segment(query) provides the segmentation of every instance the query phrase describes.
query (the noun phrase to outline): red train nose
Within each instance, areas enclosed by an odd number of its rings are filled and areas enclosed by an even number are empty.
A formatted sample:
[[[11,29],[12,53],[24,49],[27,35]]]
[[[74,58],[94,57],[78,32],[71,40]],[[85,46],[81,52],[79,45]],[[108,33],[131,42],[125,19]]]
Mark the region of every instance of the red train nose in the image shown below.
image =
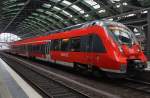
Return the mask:
[[[127,45],[122,45],[122,49],[125,55],[129,57],[132,56],[138,56],[141,51],[139,45],[134,45],[129,48]]]

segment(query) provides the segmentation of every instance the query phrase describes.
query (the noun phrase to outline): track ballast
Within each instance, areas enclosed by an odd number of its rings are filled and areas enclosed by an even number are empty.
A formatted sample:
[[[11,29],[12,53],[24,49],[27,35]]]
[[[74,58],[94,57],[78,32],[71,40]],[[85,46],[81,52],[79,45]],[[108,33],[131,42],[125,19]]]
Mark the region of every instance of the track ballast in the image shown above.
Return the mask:
[[[18,73],[29,82],[37,88],[45,95],[43,96],[47,96],[47,98],[89,98],[89,97],[69,87],[56,80],[50,78],[46,75],[45,75],[39,71],[37,69],[36,71],[26,66],[23,66],[23,64],[18,62],[19,61],[15,61],[11,59],[7,59],[9,58],[5,56],[7,55],[2,55],[1,58],[9,65]]]
[[[104,80],[102,78],[101,82],[105,82],[103,81],[107,82],[116,86],[123,87],[127,88],[132,89],[135,91],[143,92],[148,94],[149,96],[150,92],[149,93],[150,90],[150,86],[149,82],[139,81],[141,80],[129,79],[120,79],[122,80],[114,79],[116,80],[112,79],[113,80],[109,79],[109,81],[107,78],[107,81],[104,77]],[[94,98],[83,93],[83,95],[85,95],[85,97],[66,97],[69,98],[88,98],[89,96],[89,98]],[[4,54],[2,53],[3,56],[1,57],[5,56],[3,57],[5,58],[9,58],[6,60],[11,59],[11,55]],[[108,96],[111,98],[121,98],[119,97],[114,96],[116,97],[112,97]],[[39,70],[34,70],[34,71],[40,73],[38,71]],[[65,97],[56,97],[59,98],[67,98]],[[46,78],[48,75],[48,73],[47,75],[45,71]],[[43,74],[43,72],[42,72],[39,74]],[[36,63],[31,63],[34,64],[38,64]],[[30,66],[26,65],[24,66],[28,66],[28,67]],[[46,81],[45,84],[44,82],[43,82],[45,86]],[[36,62],[39,60],[34,61]],[[23,61],[22,63],[20,62],[18,62],[21,63],[22,65]],[[8,56],[8,57],[4,57],[6,56]],[[14,65],[16,66],[15,63]],[[82,93],[78,93],[81,94],[82,94]]]

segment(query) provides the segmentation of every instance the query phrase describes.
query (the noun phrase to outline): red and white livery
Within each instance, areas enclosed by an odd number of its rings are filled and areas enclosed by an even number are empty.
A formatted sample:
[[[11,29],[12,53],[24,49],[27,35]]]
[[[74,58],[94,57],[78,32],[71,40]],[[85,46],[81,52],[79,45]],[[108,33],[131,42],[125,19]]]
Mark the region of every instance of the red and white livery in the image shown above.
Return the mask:
[[[10,52],[13,53],[24,56],[43,60],[55,63],[64,64],[62,65],[72,66],[75,68],[83,68],[86,70],[101,70],[101,71],[117,75],[125,75],[137,70],[144,70],[144,68],[148,65],[146,64],[147,60],[140,47],[132,31],[130,30],[125,26],[119,23],[107,21],[93,21],[91,22],[85,23],[83,24],[70,27],[64,29],[58,30],[46,36],[41,36],[33,38],[30,38],[14,42],[11,43],[11,47]]]

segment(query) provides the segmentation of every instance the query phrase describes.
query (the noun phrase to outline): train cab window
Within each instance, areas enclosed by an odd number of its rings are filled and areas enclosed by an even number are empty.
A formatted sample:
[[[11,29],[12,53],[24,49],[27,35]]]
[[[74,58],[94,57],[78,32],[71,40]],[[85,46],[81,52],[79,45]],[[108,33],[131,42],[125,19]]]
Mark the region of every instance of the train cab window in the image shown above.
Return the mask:
[[[52,43],[51,50],[60,50],[61,41],[59,40],[53,40]]]
[[[68,39],[62,39],[61,44],[61,50],[64,51],[68,51],[69,45],[70,40]]]
[[[79,37],[77,38],[72,38],[71,40],[70,51],[79,52],[80,50],[81,45],[81,41]]]

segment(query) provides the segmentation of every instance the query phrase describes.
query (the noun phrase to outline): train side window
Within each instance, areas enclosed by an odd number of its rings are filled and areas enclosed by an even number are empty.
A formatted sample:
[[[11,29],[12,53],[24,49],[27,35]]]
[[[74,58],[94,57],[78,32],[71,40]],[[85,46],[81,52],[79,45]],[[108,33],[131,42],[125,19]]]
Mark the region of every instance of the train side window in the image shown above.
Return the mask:
[[[46,55],[47,51],[47,44],[44,44],[44,52]]]
[[[52,48],[51,46],[52,50],[60,50],[61,41],[59,40],[53,40],[52,43]]]
[[[103,43],[102,44],[102,40],[99,38],[101,37],[97,37],[99,36],[95,34],[93,35],[92,36],[92,44],[91,48],[92,46],[92,51],[95,52],[105,52],[106,50]]]
[[[30,46],[31,52],[33,51],[33,45]]]
[[[30,48],[31,48],[31,52],[33,52],[33,45],[31,45]]]
[[[42,45],[38,45],[40,46],[40,53],[42,53]]]
[[[36,51],[34,47],[34,45],[31,46],[31,51],[33,52],[37,52]]]
[[[54,40],[51,40],[50,52],[52,50],[54,50],[54,46],[53,48],[54,44]]]
[[[32,47],[34,47],[34,50],[32,51],[38,52],[42,51],[40,49],[40,45],[36,45]]]
[[[42,44],[42,53],[46,54],[46,44]]]
[[[39,45],[40,49],[40,51],[38,52],[42,53],[42,45]]]
[[[91,50],[91,46],[90,48],[91,44],[90,35],[85,35],[87,36],[82,36],[81,39],[81,51],[84,52],[90,52]]]
[[[41,46],[41,51],[39,52],[44,53],[44,46],[43,45],[39,45]]]
[[[42,45],[39,45],[40,49],[40,53],[42,53]]]
[[[34,52],[35,51],[36,53],[35,46],[33,44],[31,47],[31,51]]]
[[[27,49],[30,53],[30,45],[27,45]]]
[[[31,51],[31,45],[28,45],[28,49],[30,53]]]
[[[62,39],[61,42],[61,50],[64,51],[68,51],[69,45],[70,40],[68,39]]]
[[[34,45],[31,45],[31,52],[36,52],[36,50],[34,50]]]
[[[80,51],[81,43],[80,37],[76,38],[72,38],[71,40],[70,51],[79,52]]]
[[[30,48],[28,44],[27,47],[27,49],[30,53]]]

